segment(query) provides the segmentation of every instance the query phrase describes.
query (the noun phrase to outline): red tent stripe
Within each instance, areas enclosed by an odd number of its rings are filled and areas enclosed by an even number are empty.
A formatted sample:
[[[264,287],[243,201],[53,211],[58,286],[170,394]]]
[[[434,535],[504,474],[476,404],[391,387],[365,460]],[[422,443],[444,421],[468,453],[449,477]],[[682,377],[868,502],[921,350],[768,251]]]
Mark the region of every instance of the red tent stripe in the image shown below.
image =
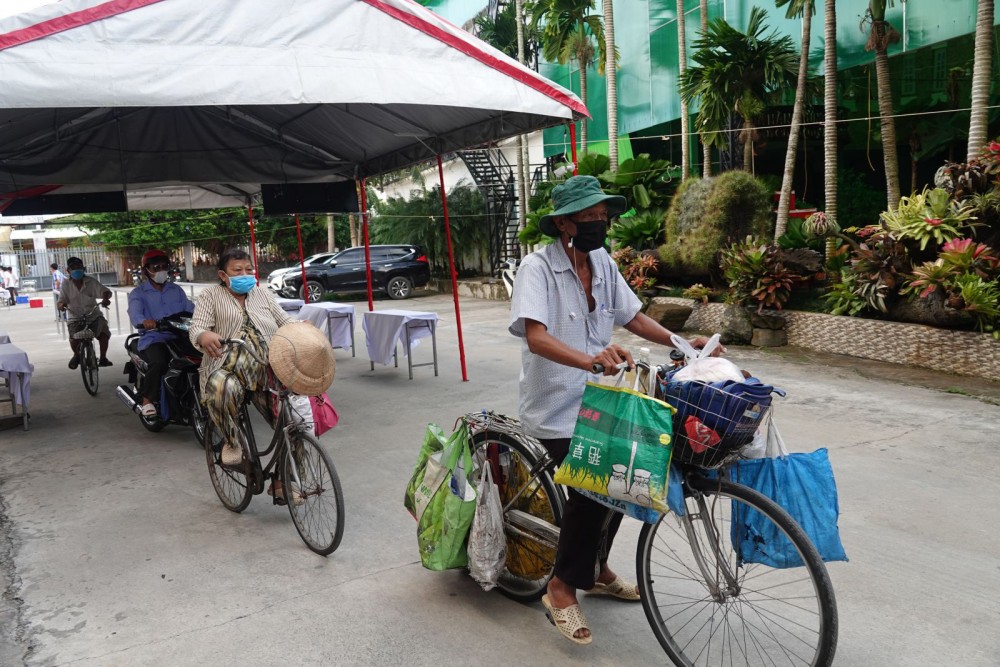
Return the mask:
[[[0,51],[98,21],[157,3],[164,0],[110,0],[99,5],[51,19],[31,26],[0,35]]]
[[[361,0],[367,4],[448,45],[494,69],[513,78],[589,118],[590,114],[582,103],[565,94],[542,79],[522,70],[503,60],[485,52],[458,37],[447,32],[423,19],[395,8],[379,0]]]

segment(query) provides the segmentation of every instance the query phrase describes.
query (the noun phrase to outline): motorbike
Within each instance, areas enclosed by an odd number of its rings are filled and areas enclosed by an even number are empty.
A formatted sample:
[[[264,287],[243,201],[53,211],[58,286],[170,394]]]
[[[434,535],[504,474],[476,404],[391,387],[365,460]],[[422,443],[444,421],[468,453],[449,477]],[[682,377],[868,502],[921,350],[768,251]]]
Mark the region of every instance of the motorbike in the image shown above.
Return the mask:
[[[520,259],[508,258],[501,265],[500,276],[505,287],[509,298],[513,297],[513,287],[516,273],[520,263]]]
[[[208,416],[206,409],[201,405],[198,372],[202,357],[188,341],[191,313],[179,313],[157,321],[157,330],[176,334],[177,338],[166,343],[171,358],[167,369],[162,377],[160,402],[155,416],[149,417],[141,415],[141,385],[149,364],[139,355],[138,346],[140,334],[131,334],[127,337],[125,346],[129,360],[126,364],[124,371],[128,376],[128,382],[117,387],[116,394],[123,403],[138,415],[143,427],[152,432],[160,432],[168,423],[192,427],[199,445],[203,442]]]

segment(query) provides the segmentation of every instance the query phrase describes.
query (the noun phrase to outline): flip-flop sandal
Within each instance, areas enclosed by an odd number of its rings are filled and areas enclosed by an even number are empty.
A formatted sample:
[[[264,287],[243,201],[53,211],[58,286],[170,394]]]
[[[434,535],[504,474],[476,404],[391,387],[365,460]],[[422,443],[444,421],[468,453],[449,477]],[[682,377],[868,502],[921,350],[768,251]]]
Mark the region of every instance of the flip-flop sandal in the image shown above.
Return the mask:
[[[577,631],[583,629],[591,630],[579,604],[575,604],[562,609],[556,608],[552,605],[547,594],[542,596],[541,600],[546,609],[546,615],[548,619],[559,631],[565,638],[578,645],[590,645],[594,636],[578,637],[574,636]]]
[[[275,493],[273,483],[267,488],[267,494],[272,497],[275,505],[285,506],[287,505],[287,501],[285,497],[283,488],[279,490],[277,496]],[[300,493],[293,490],[293,502],[296,507],[301,506],[305,501],[304,496]]]
[[[617,578],[608,584],[597,583],[587,593],[591,595],[602,595],[633,602],[641,600],[641,596],[637,586],[634,584],[625,580],[620,577],[615,577]]]
[[[143,404],[140,409],[140,412],[143,417],[151,418],[156,416],[157,412],[155,406],[152,404]]]

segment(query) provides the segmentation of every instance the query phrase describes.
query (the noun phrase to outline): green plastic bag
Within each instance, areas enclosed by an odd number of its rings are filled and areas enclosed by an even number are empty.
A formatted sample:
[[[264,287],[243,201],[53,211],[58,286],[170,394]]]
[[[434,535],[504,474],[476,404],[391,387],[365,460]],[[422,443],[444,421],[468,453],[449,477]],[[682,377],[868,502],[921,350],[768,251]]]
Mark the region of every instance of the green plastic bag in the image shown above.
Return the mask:
[[[466,477],[472,466],[467,430],[462,426],[448,438],[437,425],[430,424],[427,429],[416,467],[407,489],[403,504],[418,521],[417,535],[421,561],[425,569],[442,570],[467,567],[467,540],[476,509],[476,490]]]
[[[610,387],[588,382],[568,453],[553,478],[557,483],[589,491],[663,512],[667,511],[668,468],[672,451],[672,409],[667,403],[624,387]]]

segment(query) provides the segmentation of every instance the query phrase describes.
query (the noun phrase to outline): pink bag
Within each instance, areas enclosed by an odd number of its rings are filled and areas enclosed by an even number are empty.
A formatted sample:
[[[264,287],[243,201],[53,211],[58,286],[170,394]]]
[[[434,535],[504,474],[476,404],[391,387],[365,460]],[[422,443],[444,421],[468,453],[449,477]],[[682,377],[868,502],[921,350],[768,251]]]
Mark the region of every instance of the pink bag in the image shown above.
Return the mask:
[[[318,396],[313,396],[309,397],[312,410],[314,431],[316,436],[321,435],[338,424],[339,417],[328,395],[324,393]]]

